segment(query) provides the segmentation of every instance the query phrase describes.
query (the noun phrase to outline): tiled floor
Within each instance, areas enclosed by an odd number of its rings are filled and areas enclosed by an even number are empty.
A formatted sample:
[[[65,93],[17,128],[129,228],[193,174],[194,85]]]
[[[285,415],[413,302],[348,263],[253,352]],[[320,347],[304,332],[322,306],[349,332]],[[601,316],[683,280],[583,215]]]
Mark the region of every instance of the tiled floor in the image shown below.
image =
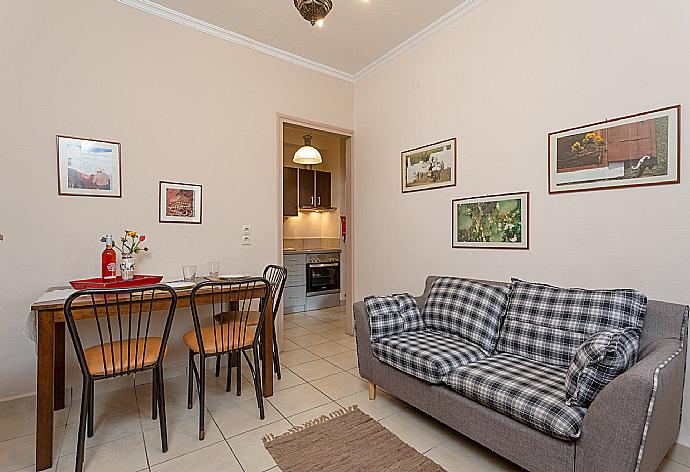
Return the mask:
[[[207,429],[205,441],[198,441],[198,409],[186,409],[186,376],[166,380],[166,401],[169,435],[169,453],[161,454],[158,422],[151,419],[151,384],[96,396],[95,436],[86,441],[85,471],[206,471],[249,472],[278,471],[276,464],[264,448],[261,439],[267,433],[280,434],[315,417],[355,404],[409,444],[450,471],[479,472],[520,470],[496,455],[380,390],[376,401],[369,401],[366,383],[358,376],[354,340],[344,333],[344,312],[338,308],[285,316],[286,338],[281,356],[283,380],[276,382],[275,395],[265,402],[266,420],[259,420],[252,384],[245,378],[240,398],[234,392],[226,393],[224,387],[224,372],[218,380],[211,375],[207,389]],[[0,472],[33,470],[34,457],[33,406],[31,398],[0,405]],[[79,404],[75,404],[56,414],[55,449],[56,460],[53,470],[72,471],[74,467]],[[690,472],[690,450],[672,450],[660,470],[664,472]]]

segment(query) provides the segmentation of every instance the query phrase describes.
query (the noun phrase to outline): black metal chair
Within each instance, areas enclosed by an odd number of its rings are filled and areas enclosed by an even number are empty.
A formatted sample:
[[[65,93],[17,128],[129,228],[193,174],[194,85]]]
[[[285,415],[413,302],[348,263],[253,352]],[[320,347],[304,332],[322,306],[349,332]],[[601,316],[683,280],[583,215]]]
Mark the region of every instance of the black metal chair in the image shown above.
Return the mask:
[[[191,292],[190,299],[194,329],[184,334],[183,339],[189,350],[188,409],[193,408],[193,398],[194,380],[196,380],[200,414],[199,431],[199,439],[203,440],[205,436],[205,373],[206,359],[210,357],[220,358],[227,353],[230,364],[234,355],[237,359],[238,395],[241,387],[241,353],[247,361],[253,378],[260,418],[265,419],[259,357],[260,337],[268,311],[266,287],[270,287],[270,282],[262,277],[250,277],[235,281],[209,281],[198,284]],[[210,324],[202,327],[198,307],[203,297],[205,305],[210,305],[212,310]],[[220,322],[216,322],[216,316],[224,313],[232,313],[231,317]],[[253,352],[253,362],[247,355],[247,349]],[[198,367],[195,361],[196,355],[200,356]],[[228,371],[228,391],[231,376]]]
[[[274,369],[278,379],[281,379],[279,348],[276,335],[275,322],[283,294],[288,273],[287,268],[276,265],[268,265],[264,270],[263,277],[268,280],[271,285],[271,292],[273,304],[271,312],[272,318],[274,336],[272,342],[272,348],[274,363]],[[216,322],[228,322],[231,320],[232,312],[215,315]],[[232,359],[228,360],[228,377],[226,390],[230,392],[231,380],[231,375]],[[221,362],[220,356],[218,356],[216,362],[216,367],[215,374],[217,378],[220,374]],[[249,324],[255,324],[258,320],[258,313],[251,313],[249,320]],[[241,388],[238,384],[238,396]],[[238,374],[238,382],[241,380]]]
[[[175,291],[166,285],[154,285],[145,287],[114,289],[93,289],[77,291],[65,301],[64,312],[66,321],[83,376],[83,384],[75,470],[81,472],[83,468],[85,440],[85,434],[92,438],[94,426],[94,381],[119,377],[150,370],[153,374],[152,417],[159,417],[163,452],[167,452],[168,448],[163,373],[163,363],[177,302]],[[88,319],[95,326],[100,343],[85,349],[79,332],[85,332]],[[153,311],[168,310],[161,336],[151,336],[151,322]],[[85,320],[77,325],[76,320]]]

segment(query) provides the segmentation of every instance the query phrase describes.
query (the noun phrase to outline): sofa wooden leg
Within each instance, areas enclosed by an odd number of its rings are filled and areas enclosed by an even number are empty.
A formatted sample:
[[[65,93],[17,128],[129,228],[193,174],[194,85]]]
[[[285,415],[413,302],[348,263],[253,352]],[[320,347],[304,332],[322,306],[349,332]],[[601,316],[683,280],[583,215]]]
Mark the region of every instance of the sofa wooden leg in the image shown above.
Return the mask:
[[[371,400],[375,400],[376,398],[376,386],[373,382],[369,381],[368,380],[369,398]]]

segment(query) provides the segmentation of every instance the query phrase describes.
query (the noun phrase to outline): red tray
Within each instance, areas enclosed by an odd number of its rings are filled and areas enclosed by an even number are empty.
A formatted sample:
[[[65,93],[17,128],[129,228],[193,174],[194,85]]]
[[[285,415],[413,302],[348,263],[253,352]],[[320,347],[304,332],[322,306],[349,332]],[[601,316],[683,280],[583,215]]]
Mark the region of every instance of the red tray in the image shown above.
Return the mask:
[[[128,281],[123,281],[119,275],[115,280],[104,281],[104,278],[94,278],[72,281],[69,282],[73,288],[77,290],[88,289],[98,289],[119,288],[143,286],[158,284],[163,278],[163,276],[141,275],[135,275],[133,279]]]

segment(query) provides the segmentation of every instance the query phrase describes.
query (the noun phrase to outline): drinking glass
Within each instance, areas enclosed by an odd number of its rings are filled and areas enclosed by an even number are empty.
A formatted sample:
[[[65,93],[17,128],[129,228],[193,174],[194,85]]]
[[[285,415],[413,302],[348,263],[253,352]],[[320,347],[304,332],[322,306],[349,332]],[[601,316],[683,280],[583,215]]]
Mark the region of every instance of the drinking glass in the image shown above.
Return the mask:
[[[196,278],[196,276],[197,266],[193,265],[188,265],[190,266],[183,266],[182,268],[184,281],[189,282],[194,282]]]
[[[218,261],[211,261],[213,262],[209,262],[209,277],[217,278],[219,275],[220,262]]]

